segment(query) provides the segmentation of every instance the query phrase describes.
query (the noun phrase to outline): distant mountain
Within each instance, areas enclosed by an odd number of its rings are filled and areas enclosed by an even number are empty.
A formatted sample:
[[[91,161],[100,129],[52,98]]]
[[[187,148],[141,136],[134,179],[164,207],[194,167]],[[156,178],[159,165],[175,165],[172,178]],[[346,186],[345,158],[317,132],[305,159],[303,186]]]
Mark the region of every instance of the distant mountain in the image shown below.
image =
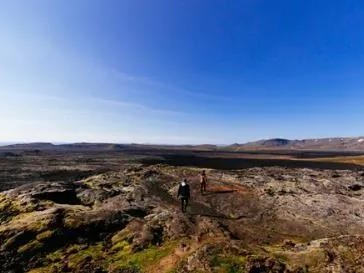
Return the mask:
[[[141,150],[149,150],[147,149],[160,150],[162,149],[167,150],[194,150],[209,151],[216,150],[218,146],[209,144],[195,145],[163,145],[141,144],[125,144],[103,143],[85,143],[57,144],[48,143],[44,142],[37,142],[33,143],[29,143],[15,144],[3,146],[0,146],[0,150],[7,151],[29,151],[33,150],[46,151],[96,151],[108,151]]]
[[[356,137],[354,138],[329,138],[313,139],[293,140],[277,138],[256,141],[243,144],[235,144],[228,146],[224,147],[225,150],[236,151],[259,150],[285,150],[289,149],[300,150],[337,151],[364,151],[364,137]]]
[[[35,142],[33,143],[27,143],[15,144],[3,146],[0,147],[0,149],[4,149],[21,150],[47,150],[52,149],[57,146],[51,143],[41,142]]]
[[[194,145],[168,145],[146,144],[125,144],[103,143],[82,143],[60,144],[45,143],[39,142],[33,143],[6,145],[8,146],[0,146],[0,150],[13,151],[31,150],[50,151],[107,151],[119,151],[172,150],[203,151],[227,151],[231,152],[265,150],[302,150],[325,151],[364,151],[364,137],[356,137],[352,138],[326,138],[314,139],[292,140],[280,138],[267,139],[243,144],[235,143],[231,145],[223,146],[219,146],[210,144]]]

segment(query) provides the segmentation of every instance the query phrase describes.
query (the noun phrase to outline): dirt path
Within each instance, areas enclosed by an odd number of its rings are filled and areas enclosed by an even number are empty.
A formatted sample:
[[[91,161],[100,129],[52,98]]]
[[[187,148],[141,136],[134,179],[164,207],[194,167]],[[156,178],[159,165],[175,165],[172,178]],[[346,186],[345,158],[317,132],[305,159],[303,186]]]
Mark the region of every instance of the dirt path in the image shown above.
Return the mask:
[[[237,192],[241,193],[249,191],[249,189],[245,186],[238,183],[236,183],[229,181],[225,181],[222,179],[215,176],[214,177],[210,177],[208,178],[207,187],[207,192],[215,193],[224,192]],[[194,193],[198,193],[200,189],[200,185],[199,178],[195,176],[193,177],[188,177],[187,179],[192,185],[192,189]]]
[[[233,213],[239,215],[233,217],[229,214],[225,214],[224,210],[216,210],[216,204],[220,203],[222,198],[232,198],[244,201],[251,192],[248,186],[242,185],[238,182],[229,181],[225,181],[217,176],[208,176],[207,191],[201,195],[200,190],[200,184],[198,176],[191,176],[187,177],[191,187],[191,198],[187,212],[188,215],[196,216],[198,215],[212,218],[216,218],[232,220],[238,220],[242,218],[251,217],[247,215],[241,215],[238,213]]]

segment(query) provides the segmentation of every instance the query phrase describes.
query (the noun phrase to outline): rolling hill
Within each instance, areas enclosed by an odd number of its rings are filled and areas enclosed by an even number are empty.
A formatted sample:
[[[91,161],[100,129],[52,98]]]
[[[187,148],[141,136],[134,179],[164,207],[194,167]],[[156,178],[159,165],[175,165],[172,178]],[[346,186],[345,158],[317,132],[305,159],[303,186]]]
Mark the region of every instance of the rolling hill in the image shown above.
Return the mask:
[[[169,145],[147,144],[126,144],[104,143],[88,143],[84,142],[80,143],[60,144],[54,144],[46,142],[41,142],[18,144],[0,146],[0,150],[14,151],[29,150],[54,151],[114,151],[137,150],[146,150],[150,149],[155,150],[170,150],[205,151],[227,151],[232,152],[249,151],[272,150],[301,150],[324,151],[364,151],[364,137],[349,137],[345,138],[339,137],[334,138],[305,139],[299,140],[292,140],[281,138],[266,139],[242,144],[236,143],[231,145],[219,146],[211,144],[191,145]]]

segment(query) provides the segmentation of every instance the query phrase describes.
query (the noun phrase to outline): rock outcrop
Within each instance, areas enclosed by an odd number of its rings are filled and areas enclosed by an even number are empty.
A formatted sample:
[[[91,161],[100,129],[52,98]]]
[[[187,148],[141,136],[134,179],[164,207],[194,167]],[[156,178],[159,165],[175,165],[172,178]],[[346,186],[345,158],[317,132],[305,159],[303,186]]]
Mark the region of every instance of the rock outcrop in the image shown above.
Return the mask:
[[[364,175],[359,171],[295,169],[275,167],[228,171],[207,170],[208,180],[208,190],[204,195],[199,194],[198,169],[160,165],[145,167],[138,165],[126,165],[119,171],[113,171],[72,182],[45,182],[28,184],[0,193],[0,272],[88,272],[125,272],[251,272],[364,272],[364,262],[361,257],[364,246],[364,210]],[[187,178],[191,185],[192,197],[187,213],[181,214],[176,196],[177,184],[183,178]]]

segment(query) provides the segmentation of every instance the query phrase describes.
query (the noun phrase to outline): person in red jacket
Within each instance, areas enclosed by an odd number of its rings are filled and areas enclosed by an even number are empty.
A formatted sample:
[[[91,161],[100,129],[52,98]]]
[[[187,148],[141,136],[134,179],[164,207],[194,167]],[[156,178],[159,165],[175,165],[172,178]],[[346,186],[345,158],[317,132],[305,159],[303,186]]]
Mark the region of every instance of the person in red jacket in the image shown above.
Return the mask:
[[[202,195],[205,191],[206,193],[207,178],[205,170],[204,169],[200,175],[200,189]]]
[[[180,198],[181,202],[181,208],[182,212],[186,212],[186,211],[190,197],[190,187],[187,182],[187,179],[184,179],[180,184],[178,190],[177,198]]]

